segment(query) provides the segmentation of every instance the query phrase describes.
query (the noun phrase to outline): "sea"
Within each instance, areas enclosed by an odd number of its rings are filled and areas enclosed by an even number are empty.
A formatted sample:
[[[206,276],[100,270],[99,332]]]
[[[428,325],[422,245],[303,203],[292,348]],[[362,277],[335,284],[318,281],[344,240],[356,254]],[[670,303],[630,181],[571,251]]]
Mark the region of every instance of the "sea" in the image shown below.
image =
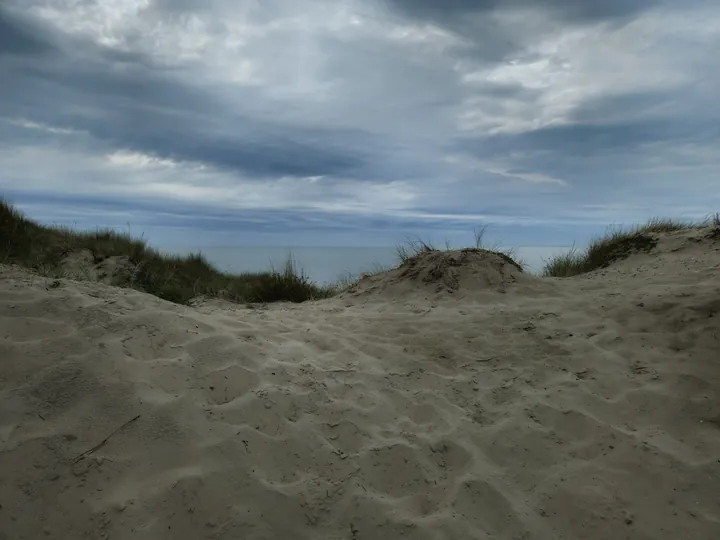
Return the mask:
[[[295,268],[314,282],[322,285],[336,283],[343,280],[357,279],[361,273],[388,269],[399,265],[396,247],[313,247],[309,246],[289,247],[227,246],[201,247],[193,246],[182,249],[172,249],[173,252],[183,254],[200,252],[219,270],[234,273],[266,271],[272,269],[282,270],[290,257],[294,261]],[[567,251],[566,247],[534,247],[516,248],[516,258],[525,263],[527,272],[540,273],[545,260],[555,254]]]

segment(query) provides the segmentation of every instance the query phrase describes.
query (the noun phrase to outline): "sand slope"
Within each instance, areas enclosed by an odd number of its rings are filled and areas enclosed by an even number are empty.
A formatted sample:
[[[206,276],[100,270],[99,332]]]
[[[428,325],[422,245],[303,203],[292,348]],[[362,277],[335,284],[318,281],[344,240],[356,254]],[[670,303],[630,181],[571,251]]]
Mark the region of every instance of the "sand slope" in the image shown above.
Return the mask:
[[[720,245],[694,230],[663,237],[655,253],[634,256],[601,272],[560,281],[525,276],[498,289],[492,270],[457,270],[458,286],[452,294],[392,276],[323,303],[253,308],[209,301],[194,308],[177,306],[138,292],[66,280],[58,284],[7,266],[0,270],[0,539],[346,539],[350,540],[417,539],[720,539]]]

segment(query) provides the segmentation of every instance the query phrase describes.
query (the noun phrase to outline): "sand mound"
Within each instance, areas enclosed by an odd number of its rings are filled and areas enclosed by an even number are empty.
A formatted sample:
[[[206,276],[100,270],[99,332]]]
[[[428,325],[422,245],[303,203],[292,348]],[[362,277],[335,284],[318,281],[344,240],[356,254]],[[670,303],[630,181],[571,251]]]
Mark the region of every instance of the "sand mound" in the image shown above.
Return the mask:
[[[632,275],[651,269],[656,270],[666,265],[668,272],[691,270],[700,261],[707,263],[720,255],[720,227],[704,227],[661,233],[646,233],[614,243],[611,250],[605,254],[608,264],[588,273],[576,276],[580,280],[594,279],[594,276],[609,276],[617,274],[625,276],[628,272]]]
[[[96,281],[107,284],[131,282],[134,269],[127,256],[113,256],[97,259],[89,249],[85,249],[72,252],[65,256],[60,266],[63,276],[67,278],[86,281]]]
[[[515,284],[534,285],[540,284],[538,279],[525,273],[521,267],[506,255],[482,249],[437,250],[421,252],[393,270],[367,276],[346,290],[346,294],[353,296],[374,294],[391,295],[422,295],[454,294],[458,292],[475,292],[480,291],[506,293]]]

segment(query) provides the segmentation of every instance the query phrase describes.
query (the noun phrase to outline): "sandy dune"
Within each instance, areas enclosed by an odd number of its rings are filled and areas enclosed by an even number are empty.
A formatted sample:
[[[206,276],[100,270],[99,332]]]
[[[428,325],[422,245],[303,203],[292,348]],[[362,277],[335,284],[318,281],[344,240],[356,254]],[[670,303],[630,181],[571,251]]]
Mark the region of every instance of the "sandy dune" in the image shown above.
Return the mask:
[[[526,276],[499,260],[473,253],[432,261],[403,275],[402,271],[369,278],[341,297],[312,304],[250,307],[206,301],[193,308],[174,305],[139,292],[68,280],[57,283],[6,266],[0,270],[0,539],[203,539],[286,540],[480,539],[701,540],[720,539],[720,245],[701,230],[664,235],[654,253],[633,256],[605,270],[563,281]]]

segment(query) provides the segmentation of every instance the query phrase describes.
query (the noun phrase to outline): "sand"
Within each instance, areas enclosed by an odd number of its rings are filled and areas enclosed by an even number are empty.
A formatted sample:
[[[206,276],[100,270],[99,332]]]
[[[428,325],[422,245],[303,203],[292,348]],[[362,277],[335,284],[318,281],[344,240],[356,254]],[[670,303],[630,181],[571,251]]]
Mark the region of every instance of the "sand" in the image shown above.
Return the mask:
[[[191,307],[175,305],[142,293],[91,282],[46,279],[6,265],[0,269],[0,539],[315,539],[320,540],[449,539],[720,539],[720,243],[701,230],[661,235],[657,248],[587,275],[562,280],[527,277],[506,263],[474,251],[368,278],[338,298],[300,305],[243,306],[208,300]]]

